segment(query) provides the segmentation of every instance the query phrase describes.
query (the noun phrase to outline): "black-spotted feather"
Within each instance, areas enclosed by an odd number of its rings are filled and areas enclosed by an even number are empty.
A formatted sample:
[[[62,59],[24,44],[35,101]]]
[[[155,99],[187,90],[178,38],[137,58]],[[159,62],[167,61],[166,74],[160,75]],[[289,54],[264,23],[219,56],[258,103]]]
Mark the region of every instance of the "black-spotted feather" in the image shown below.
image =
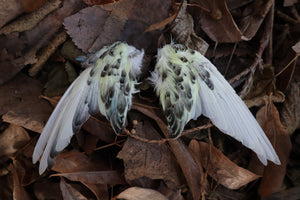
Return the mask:
[[[183,45],[173,43],[164,47],[158,51],[157,63],[150,79],[155,87],[156,92],[159,97],[171,131],[170,137],[179,137],[189,119],[196,119],[202,114],[207,117],[223,132],[242,142],[246,146],[254,151],[258,156],[262,163],[266,165],[268,160],[280,165],[278,157],[270,142],[252,114],[244,103],[225,79],[211,62],[198,52],[188,48]],[[179,113],[183,113],[179,118],[177,114],[179,109],[184,109]],[[192,105],[187,107],[189,100],[192,100]],[[173,97],[169,100],[165,95]],[[177,94],[180,98],[174,98]]]
[[[67,90],[59,102],[49,119],[35,147],[33,155],[33,163],[36,163],[41,156],[39,171],[41,175],[47,168],[51,168],[54,164],[56,155],[65,148],[69,143],[73,133],[78,131],[89,116],[98,112],[105,116],[111,122],[112,126],[116,133],[120,133],[124,127],[127,113],[131,106],[132,94],[136,92],[135,87],[138,78],[141,72],[141,65],[144,52],[138,50],[133,47],[121,42],[117,42],[112,45],[104,47],[99,51],[89,57],[82,65],[88,66],[72,84]]]

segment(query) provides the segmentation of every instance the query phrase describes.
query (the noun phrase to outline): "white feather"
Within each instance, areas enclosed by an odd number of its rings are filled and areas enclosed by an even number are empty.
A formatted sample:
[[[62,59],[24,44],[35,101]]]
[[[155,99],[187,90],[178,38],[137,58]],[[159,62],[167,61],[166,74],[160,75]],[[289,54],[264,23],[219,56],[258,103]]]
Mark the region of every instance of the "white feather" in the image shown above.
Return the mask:
[[[176,65],[181,68],[181,72],[177,79],[183,76],[183,83],[189,83],[193,96],[193,105],[190,111],[184,111],[188,116],[184,122],[183,126],[191,119],[196,119],[202,114],[211,119],[214,125],[223,132],[233,137],[255,152],[263,164],[266,165],[268,160],[280,165],[280,161],[273,147],[260,126],[250,111],[234,90],[217,69],[211,62],[198,52],[192,50],[182,45],[173,43],[171,45],[167,45],[158,51],[158,56],[155,71],[151,73],[150,81],[155,85],[156,94],[160,96],[161,103],[164,111],[166,111],[165,101],[166,97],[165,95],[166,91],[173,91],[177,89],[176,93],[184,94],[185,90],[181,91],[176,85],[179,82],[170,77],[176,77],[175,72],[176,68],[169,67],[169,65]],[[187,73],[197,74],[195,85],[189,80],[192,76],[186,76]],[[178,99],[176,102],[172,102],[172,106],[175,108],[177,104],[181,104],[182,100]],[[168,78],[162,79],[162,74],[168,70]],[[182,124],[181,118],[178,124]],[[186,100],[188,98],[180,96]],[[175,112],[176,108],[170,112]]]
[[[71,85],[60,100],[45,126],[43,131],[35,147],[32,159],[35,164],[41,156],[39,171],[40,174],[55,164],[55,158],[59,152],[63,150],[70,142],[73,133],[78,131],[82,125],[91,115],[100,111],[102,115],[106,116],[113,126],[114,130],[119,132],[124,126],[127,113],[131,106],[132,102],[132,94],[136,92],[135,86],[138,78],[141,72],[141,65],[144,52],[138,50],[133,47],[121,42],[116,42],[110,46],[106,46],[88,58],[82,65],[88,66]],[[121,82],[122,76],[124,80],[122,86]],[[111,99],[109,96],[111,93]]]

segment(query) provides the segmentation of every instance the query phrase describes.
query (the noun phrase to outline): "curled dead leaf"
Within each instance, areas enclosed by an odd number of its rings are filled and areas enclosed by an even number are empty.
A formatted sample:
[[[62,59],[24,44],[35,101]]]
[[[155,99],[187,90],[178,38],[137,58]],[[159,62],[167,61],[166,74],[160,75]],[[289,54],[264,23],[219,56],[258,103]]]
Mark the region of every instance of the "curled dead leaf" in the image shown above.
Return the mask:
[[[84,200],[88,200],[88,198],[87,198],[77,190],[73,187],[71,186],[73,185],[69,184],[62,178],[60,182],[60,187],[62,194],[62,195],[64,199]]]
[[[196,50],[200,52],[203,56],[206,52],[209,46],[202,38],[198,37],[194,31],[194,24],[192,16],[186,11],[187,6],[186,3],[183,3],[176,18],[172,24],[171,25],[171,30],[172,36],[178,44],[179,43],[184,44],[191,48]]]
[[[133,138],[129,137],[126,141],[122,149],[119,153],[117,157],[123,159],[125,171],[125,177],[128,183],[142,177],[148,177],[153,180],[158,179],[164,180],[168,187],[173,189],[180,186],[180,182],[178,174],[179,169],[174,160],[171,152],[166,144],[162,144],[142,142]],[[139,122],[136,128],[136,133],[139,137],[153,139],[157,140],[161,139],[159,134],[152,126],[150,122],[145,120],[143,124]]]
[[[199,142],[195,140],[192,140],[189,145],[189,149],[193,152],[194,157],[199,161],[206,170],[209,175],[220,184],[230,189],[238,189],[246,185],[250,182],[261,177],[237,165],[231,161],[215,147],[208,144],[204,142]]]
[[[9,157],[14,153],[23,147],[30,139],[29,135],[28,134],[25,129],[19,126],[12,124],[10,124],[8,128],[2,133],[0,135],[0,157]]]
[[[284,128],[280,120],[279,113],[277,109],[270,99],[269,99],[266,105],[260,109],[257,113],[256,117],[261,126],[266,134],[273,145],[276,152],[281,162],[281,165],[277,165],[273,163],[269,162],[267,166],[265,167],[263,176],[259,191],[262,198],[267,196],[275,192],[278,192],[281,186],[286,173],[286,167],[291,149],[291,143],[290,138],[287,132]]]
[[[248,107],[259,106],[264,105],[265,103],[265,99],[269,98],[270,97],[272,101],[277,103],[281,103],[285,100],[285,96],[282,92],[277,90],[275,84],[274,72],[274,68],[272,66],[268,65],[264,65],[264,67],[262,71],[258,70],[255,72],[254,77],[255,78],[251,79],[252,82],[249,86],[248,92],[244,98],[243,97],[244,101]]]
[[[117,199],[132,200],[139,200],[143,199],[152,200],[168,200],[165,196],[160,193],[156,191],[151,189],[135,187],[132,187],[127,189],[118,195]]]

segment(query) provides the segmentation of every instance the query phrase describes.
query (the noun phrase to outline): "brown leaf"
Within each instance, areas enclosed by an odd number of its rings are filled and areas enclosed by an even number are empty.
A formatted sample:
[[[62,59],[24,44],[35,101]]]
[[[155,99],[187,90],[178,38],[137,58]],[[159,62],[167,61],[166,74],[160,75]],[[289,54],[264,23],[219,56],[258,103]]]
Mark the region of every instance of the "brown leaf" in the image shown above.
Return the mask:
[[[282,102],[286,99],[285,98],[284,94],[276,89],[274,75],[274,69],[273,67],[269,65],[265,65],[262,71],[258,70],[256,71],[249,90],[247,94],[243,99],[244,99],[244,101],[248,107],[259,106],[264,105],[266,97],[267,99],[270,95],[270,97],[273,102]]]
[[[107,143],[113,143],[115,140],[115,134],[110,124],[96,119],[97,118],[91,117],[87,120],[87,121],[82,127],[84,130],[95,136],[101,140]]]
[[[209,46],[202,38],[198,37],[194,31],[193,19],[192,17],[186,10],[187,5],[184,3],[181,8],[175,20],[171,25],[171,32],[176,42],[184,44],[191,48],[196,50],[200,52],[203,56],[206,52]]]
[[[37,57],[37,62],[33,64],[29,70],[29,75],[31,76],[35,76],[50,57],[63,42],[67,39],[67,35],[65,31],[64,30],[55,35],[55,36],[45,48],[43,48],[39,55]]]
[[[0,50],[0,85],[1,85],[7,81],[13,78],[22,68],[15,63],[14,62],[14,56],[8,53],[6,49],[4,48]]]
[[[77,190],[69,184],[63,179],[61,179],[60,183],[60,187],[62,194],[62,195],[64,199],[77,200],[86,200],[89,199],[84,196]]]
[[[96,161],[92,160],[87,156],[84,153],[73,150],[74,151],[63,152],[58,155],[56,159],[56,163],[53,167],[52,170],[62,173],[68,173],[82,171],[87,171],[102,170],[107,169],[106,165],[100,161]]]
[[[2,161],[3,157],[9,157],[14,153],[24,146],[30,139],[29,135],[28,134],[25,129],[19,126],[12,124],[10,124],[8,128],[0,135],[0,156]]]
[[[117,1],[119,0],[83,0],[88,6],[99,5],[110,3],[112,3]]]
[[[240,167],[231,161],[223,154],[219,150],[213,146],[210,147],[210,145],[204,142],[197,142],[196,140],[192,140],[189,145],[189,150],[191,150],[196,158],[206,170],[209,175],[220,184],[230,189],[238,189],[252,181],[259,178],[259,176],[245,169]]]
[[[33,186],[34,193],[37,198],[37,199],[42,200],[50,199],[63,200],[63,198],[61,192],[59,183],[51,181],[48,179],[44,180],[43,182],[35,182],[35,184]]]
[[[78,13],[65,19],[64,24],[68,33],[72,38],[74,43],[85,52],[93,52],[97,51],[105,45],[110,44],[118,40],[126,41],[131,44],[132,44],[137,48],[142,48],[146,49],[149,46],[154,44],[150,41],[155,41],[155,38],[158,38],[158,34],[154,35],[152,33],[142,34],[150,25],[158,22],[164,19],[168,16],[168,9],[170,5],[170,1],[161,1],[153,0],[149,1],[137,0],[121,0],[117,2],[100,6],[95,6],[83,9]],[[156,10],[157,15],[153,15],[153,10]]]
[[[121,184],[125,184],[125,182],[120,173],[120,172],[113,170],[109,171],[81,171],[69,173],[62,173],[51,175],[54,176],[61,176],[66,178],[72,181],[76,181],[81,182],[85,184],[107,184],[114,185]]]
[[[277,165],[273,163],[269,162],[267,167],[265,168],[262,181],[260,187],[260,196],[265,197],[275,192],[279,191],[284,178],[285,177],[286,167],[291,149],[291,142],[288,134],[284,128],[280,121],[279,113],[278,113],[277,109],[270,99],[269,99],[268,103],[258,111],[257,116],[257,120],[260,124],[273,145],[281,162],[281,165]]]
[[[273,5],[274,1],[270,0],[265,1],[255,0],[244,9],[243,12],[241,19],[242,19],[240,23],[239,22],[239,27],[241,31],[246,38],[252,39],[256,34],[267,14],[270,10]]]
[[[199,5],[204,8],[209,9],[210,12],[204,11],[198,8],[193,8],[195,9],[193,13],[195,17],[197,22],[199,21],[204,32],[214,41],[222,43],[222,42],[227,43],[238,42],[244,40],[249,40],[249,38],[245,37],[239,29],[233,19],[227,7],[225,0],[216,0],[208,1],[192,0],[191,2]]]
[[[69,79],[68,81],[68,76],[66,72],[65,67],[63,63],[53,63],[49,64],[48,65],[50,69],[48,73],[48,78],[46,84],[44,85],[45,91],[44,89],[44,94],[48,97],[52,97],[59,96],[63,95],[66,90],[70,84]]]
[[[52,110],[49,104],[43,100],[38,97],[41,95],[42,88],[43,88],[39,81],[28,77],[21,73],[14,79],[8,82],[4,85],[0,86],[0,115],[6,114],[3,116],[3,120],[9,123],[13,123],[17,125],[22,126],[30,130],[41,133],[44,125],[48,118]]]
[[[185,144],[179,139],[175,140],[170,140],[169,143],[171,147],[171,149],[175,156],[177,161],[181,168],[186,179],[194,199],[199,199],[201,195],[202,191],[201,190],[202,186],[201,181],[201,173],[196,161],[188,150]],[[152,109],[148,107],[143,107],[136,105],[133,102],[132,109],[140,111],[140,112],[156,121],[160,128],[166,137],[168,137],[169,133],[169,132],[168,128],[166,124],[162,119],[162,113]]]
[[[102,33],[105,22],[109,16],[109,13],[102,9],[97,6],[92,6],[94,7],[90,7],[83,9],[77,13],[71,16],[67,17],[64,21],[64,25],[67,31],[67,32],[71,37],[76,46],[81,49],[85,52],[88,52],[88,50],[93,44],[96,38]]]
[[[31,12],[37,9],[44,4],[46,0],[20,0],[21,3],[23,7],[25,12]]]
[[[280,114],[282,123],[286,128],[287,131],[289,135],[293,134],[295,130],[300,128],[300,79],[299,66],[298,69],[293,77],[286,95],[286,99],[282,106]]]
[[[61,28],[64,18],[68,16],[77,11],[83,7],[83,2],[75,0],[65,0],[62,7],[49,14],[32,29],[24,32],[21,34],[14,32],[6,36],[0,35],[0,49],[6,48],[9,54],[14,55],[14,60],[10,62],[15,65],[18,70],[14,70],[13,76],[15,75],[20,71],[28,64],[33,64],[37,62],[36,55],[38,51],[43,47],[49,43],[59,30]],[[1,74],[0,79],[1,81],[1,77],[6,75]]]
[[[91,190],[97,198],[98,200],[109,199],[108,186],[105,184],[91,184],[83,182],[81,183],[83,184]]]
[[[150,25],[144,32],[148,32],[159,29],[164,27],[175,19],[177,15],[177,13],[176,13],[171,16],[167,18],[160,22]]]
[[[152,200],[165,200],[169,199],[167,198],[163,195],[160,193],[156,191],[151,189],[135,187],[133,187],[126,189],[126,190],[119,194],[117,198],[119,199],[130,200],[139,200],[143,199]]]
[[[180,181],[178,175],[178,168],[174,161],[173,156],[166,144],[154,144],[150,143],[142,142],[133,138],[129,137],[125,143],[122,149],[119,153],[117,157],[123,159],[125,170],[125,177],[128,182],[144,177],[148,177],[152,179],[161,179],[165,181],[169,188],[174,188],[179,187]],[[153,140],[157,140],[161,139],[159,133],[155,130],[150,122],[145,120],[143,124],[139,123],[136,128],[136,134],[140,137],[149,139]]]
[[[20,1],[21,0],[13,0],[9,1],[1,1],[0,14],[0,28],[5,25],[5,24],[13,19],[24,12],[23,6],[22,5]]]
[[[293,47],[292,45],[292,49],[298,54],[300,53],[300,41],[298,41]]]
[[[297,0],[284,0],[283,6],[288,7],[293,5],[297,3],[299,1]]]
[[[34,12],[24,16],[14,21],[8,25],[4,27],[0,30],[0,34],[4,34],[6,35],[16,31],[18,32],[22,32],[27,30],[31,30],[34,27],[45,17],[50,13],[59,7],[61,0],[54,0],[52,1],[48,1],[43,4],[39,9]]]
[[[10,164],[9,169],[11,171],[13,180],[13,196],[14,200],[28,200],[32,199],[30,197],[20,182],[17,172],[15,168],[12,164]]]

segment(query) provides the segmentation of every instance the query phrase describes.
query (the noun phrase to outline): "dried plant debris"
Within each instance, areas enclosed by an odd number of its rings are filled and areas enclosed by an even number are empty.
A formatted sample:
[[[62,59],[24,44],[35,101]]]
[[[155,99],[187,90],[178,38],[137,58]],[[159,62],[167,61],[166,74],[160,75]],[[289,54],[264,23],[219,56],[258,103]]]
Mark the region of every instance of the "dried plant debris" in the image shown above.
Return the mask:
[[[275,82],[274,73],[274,69],[273,67],[265,64],[263,70],[257,70],[254,75],[254,77],[249,85],[248,93],[246,95],[243,99],[244,99],[248,107],[259,106],[264,105],[265,101],[266,98],[271,97],[272,101],[278,103],[278,102],[282,103],[285,99],[285,95],[281,92],[276,89]]]
[[[6,26],[1,29],[0,30],[0,35],[3,34],[7,35],[11,33],[12,32],[22,32],[28,30],[30,30],[37,25],[40,21],[44,19],[46,15],[47,15],[53,11],[58,8],[61,3],[61,0],[54,0],[50,1],[46,1],[44,5],[37,10],[31,13],[24,16],[18,20],[15,21]]]
[[[300,3],[294,0],[273,1],[248,0],[242,1],[164,0],[32,0],[8,1],[0,0],[0,175],[1,199],[132,199],[186,200],[211,199],[299,199],[300,169],[299,99]],[[281,166],[270,163],[265,167],[253,152],[228,136],[223,134],[204,116],[187,123],[179,139],[168,139],[170,131],[153,87],[149,83],[148,78],[156,65],[158,49],[170,41],[185,45],[202,53],[215,65],[249,107],[272,144],[281,162]],[[32,163],[32,155],[38,139],[52,111],[68,87],[88,65],[81,66],[84,59],[90,56],[106,45],[110,45],[117,41],[121,41],[145,52],[141,68],[142,74],[135,89],[140,91],[133,95],[132,103],[122,134],[117,136],[108,120],[98,112],[92,115],[70,141],[69,145],[59,154],[53,167],[40,176],[37,165]]]
[[[194,31],[194,24],[192,16],[186,11],[187,6],[185,1],[185,3],[183,3],[181,8],[175,20],[171,25],[171,30],[172,36],[177,43],[185,44],[187,46],[192,49],[198,50],[201,54],[205,55],[206,52],[208,48],[208,45],[202,38],[198,37]]]
[[[110,44],[117,40],[124,40],[131,44],[135,45],[138,48],[148,48],[152,45],[149,41],[157,39],[159,35],[156,33],[152,38],[152,33],[143,33],[149,26],[166,18],[170,6],[170,2],[164,1],[121,0],[113,3],[104,5],[100,7],[98,6],[89,7],[82,10],[76,14],[65,19],[64,24],[68,34],[72,37],[73,41],[77,46],[79,48],[86,52],[92,53],[98,50],[104,45]],[[154,9],[158,13],[155,15],[150,15]]]

